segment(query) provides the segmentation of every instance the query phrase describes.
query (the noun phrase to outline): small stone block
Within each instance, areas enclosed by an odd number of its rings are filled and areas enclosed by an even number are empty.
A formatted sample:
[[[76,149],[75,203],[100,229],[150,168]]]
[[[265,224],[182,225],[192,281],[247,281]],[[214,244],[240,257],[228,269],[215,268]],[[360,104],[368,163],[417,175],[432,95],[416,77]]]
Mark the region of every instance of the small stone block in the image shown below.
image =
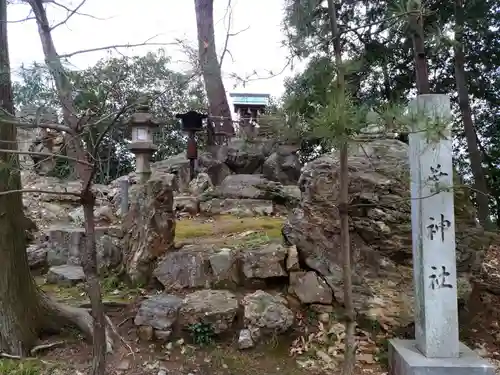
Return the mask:
[[[457,358],[427,358],[417,349],[415,340],[409,340],[393,339],[389,341],[389,375],[495,375],[495,367],[486,360],[480,357],[477,353],[460,342],[460,356]]]

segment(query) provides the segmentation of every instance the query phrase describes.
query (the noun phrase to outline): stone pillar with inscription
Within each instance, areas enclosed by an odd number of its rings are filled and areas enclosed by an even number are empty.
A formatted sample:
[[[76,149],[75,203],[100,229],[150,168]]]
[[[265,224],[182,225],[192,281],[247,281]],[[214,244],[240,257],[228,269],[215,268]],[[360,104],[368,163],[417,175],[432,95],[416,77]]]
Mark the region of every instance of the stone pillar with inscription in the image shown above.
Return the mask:
[[[415,340],[391,340],[389,347],[389,366],[391,375],[415,375],[425,373],[429,375],[453,372],[455,374],[494,374],[494,367],[460,342],[458,321],[454,205],[451,124],[451,107],[449,95],[440,94],[421,95],[411,104],[410,109],[414,116],[413,127],[410,131],[409,152],[410,163],[413,259],[415,303]]]

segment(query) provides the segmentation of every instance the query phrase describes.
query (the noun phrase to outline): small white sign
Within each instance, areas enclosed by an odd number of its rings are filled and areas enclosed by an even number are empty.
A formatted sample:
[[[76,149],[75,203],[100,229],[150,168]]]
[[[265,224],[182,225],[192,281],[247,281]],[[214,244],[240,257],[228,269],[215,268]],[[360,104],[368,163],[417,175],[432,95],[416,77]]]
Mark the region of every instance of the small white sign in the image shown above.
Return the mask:
[[[148,141],[149,137],[148,138],[148,133],[146,129],[144,129],[138,128],[140,129],[136,129],[136,140],[139,141]]]

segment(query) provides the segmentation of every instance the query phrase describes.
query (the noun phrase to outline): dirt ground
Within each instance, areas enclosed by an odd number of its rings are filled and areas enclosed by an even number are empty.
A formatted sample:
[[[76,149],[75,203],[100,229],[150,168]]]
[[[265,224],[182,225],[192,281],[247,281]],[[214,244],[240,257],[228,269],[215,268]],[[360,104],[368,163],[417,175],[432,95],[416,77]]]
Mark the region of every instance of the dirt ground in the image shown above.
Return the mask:
[[[343,327],[334,312],[325,314],[318,311],[295,309],[298,323],[294,331],[279,337],[270,337],[255,348],[243,351],[237,348],[237,332],[231,332],[228,336],[200,346],[193,344],[193,338],[188,335],[182,339],[163,344],[146,343],[138,340],[133,320],[137,310],[137,305],[147,292],[143,290],[126,288],[114,276],[103,279],[103,299],[109,302],[117,302],[119,306],[107,307],[107,313],[116,326],[124,340],[108,358],[108,374],[113,375],[237,375],[306,375],[339,373],[342,354]],[[241,219],[229,217],[216,220],[210,219],[179,220],[177,231],[177,243],[200,243],[252,247],[268,242],[281,240],[282,218]],[[88,375],[92,356],[91,348],[77,332],[69,331],[57,337],[45,337],[40,344],[59,342],[57,346],[39,352],[35,358],[21,360],[0,358],[0,375]],[[491,306],[500,306],[500,297],[493,301],[491,296],[479,294],[477,298],[478,312],[469,323],[470,329],[462,329],[463,340],[471,347],[475,347],[482,356],[490,358],[500,369],[500,331],[497,314]],[[387,373],[387,339],[393,337],[396,333],[383,331],[378,327],[360,327],[357,333],[359,346],[356,375],[382,375]],[[45,285],[43,277],[37,277],[37,281],[45,291],[61,301],[75,305],[80,305],[87,300],[82,286],[65,288]]]

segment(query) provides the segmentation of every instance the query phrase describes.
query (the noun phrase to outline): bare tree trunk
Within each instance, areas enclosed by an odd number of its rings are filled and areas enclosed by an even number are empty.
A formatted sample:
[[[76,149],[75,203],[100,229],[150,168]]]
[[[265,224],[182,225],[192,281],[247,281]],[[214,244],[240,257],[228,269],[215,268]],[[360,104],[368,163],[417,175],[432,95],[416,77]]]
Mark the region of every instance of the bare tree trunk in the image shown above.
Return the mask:
[[[341,246],[343,265],[343,276],[345,320],[346,331],[344,361],[342,372],[343,375],[350,375],[354,373],[356,347],[355,338],[355,329],[356,325],[353,301],[351,257],[349,225],[348,202],[348,189],[349,185],[348,162],[348,149],[347,130],[344,123],[344,133],[342,142],[340,148],[340,187],[338,207],[340,217],[341,231]],[[335,58],[335,62],[337,69],[337,82],[339,95],[344,96],[346,90],[344,69],[342,60],[341,37],[337,21],[337,11],[333,0],[328,0],[328,7],[331,31],[333,40]],[[343,96],[340,100],[344,100]]]
[[[84,210],[86,244],[81,260],[87,283],[87,292],[91,303],[94,322],[93,327],[93,375],[104,375],[105,371],[106,341],[105,334],[106,320],[103,307],[97,267],[96,254],[95,224],[93,213],[95,201],[95,196],[91,189],[91,184],[94,172],[92,168],[82,163],[76,163],[77,176],[82,180],[81,202]],[[84,162],[88,161],[81,135],[81,125],[77,117],[72,98],[73,89],[55,47],[45,9],[41,0],[28,0],[36,18],[40,39],[47,64],[50,72],[55,81],[59,100],[62,106],[64,122],[73,132],[72,136],[68,138],[68,146],[71,154],[78,160]]]
[[[227,98],[225,88],[222,79],[222,75],[220,65],[218,61],[215,41],[213,11],[213,0],[194,0],[197,24],[199,63],[202,72],[208,99],[210,116],[215,117],[220,117],[222,120],[222,128],[220,128],[218,120],[216,123],[216,132],[220,131],[224,132],[230,136],[234,135],[234,129],[231,118],[231,112]]]
[[[106,325],[104,308],[101,297],[101,289],[98,274],[98,269],[96,251],[94,214],[95,196],[90,190],[86,190],[82,197],[82,201],[84,216],[86,240],[86,244],[84,254],[81,254],[83,268],[87,283],[88,288],[87,292],[91,303],[92,314],[94,319],[94,327],[93,336],[94,340],[93,351],[93,374],[105,374],[106,338]]]
[[[476,141],[477,137],[472,117],[465,71],[465,58],[463,48],[463,30],[464,26],[463,5],[462,0],[455,0],[455,16],[456,20],[455,29],[455,44],[454,48],[455,58],[455,76],[458,95],[458,100],[464,127],[465,134],[471,166],[471,170],[474,178],[474,184],[476,201],[478,208],[478,218],[483,227],[489,229],[491,226],[488,190],[482,163],[483,159],[480,150]]]
[[[412,32],[412,36],[416,74],[416,79],[417,91],[419,95],[424,94],[429,94],[430,89],[427,64],[426,60],[423,21],[423,14],[411,14],[409,17],[410,27]]]

